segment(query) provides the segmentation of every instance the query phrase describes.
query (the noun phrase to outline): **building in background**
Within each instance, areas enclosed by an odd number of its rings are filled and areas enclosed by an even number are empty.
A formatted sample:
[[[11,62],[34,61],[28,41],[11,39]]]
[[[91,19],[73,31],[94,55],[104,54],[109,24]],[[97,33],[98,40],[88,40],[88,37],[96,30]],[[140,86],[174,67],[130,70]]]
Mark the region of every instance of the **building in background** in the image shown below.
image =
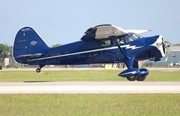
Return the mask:
[[[139,65],[142,66],[180,66],[180,46],[172,46],[170,47],[170,51],[169,53],[167,52],[164,58],[160,59],[162,60],[157,62],[147,60],[139,62]],[[121,62],[119,67],[117,64],[111,65],[113,64],[104,64],[103,66],[99,64],[89,65],[77,65],[73,66],[74,68],[89,67],[89,68],[92,67],[92,68],[95,67],[108,68],[106,69],[113,68],[123,68],[125,67],[123,63],[122,64]],[[1,66],[6,67],[8,66],[13,67],[23,66],[22,64],[18,64],[12,57],[13,56],[8,55],[10,56],[7,58],[3,58],[5,59],[1,62],[0,63]],[[28,67],[30,66],[25,66]]]
[[[168,53],[167,51],[165,57],[161,59],[162,60],[157,62],[151,61],[149,61],[145,60],[147,61],[142,61],[142,65],[147,66],[176,66],[174,65],[180,66],[180,46],[171,46],[170,48],[170,52]]]

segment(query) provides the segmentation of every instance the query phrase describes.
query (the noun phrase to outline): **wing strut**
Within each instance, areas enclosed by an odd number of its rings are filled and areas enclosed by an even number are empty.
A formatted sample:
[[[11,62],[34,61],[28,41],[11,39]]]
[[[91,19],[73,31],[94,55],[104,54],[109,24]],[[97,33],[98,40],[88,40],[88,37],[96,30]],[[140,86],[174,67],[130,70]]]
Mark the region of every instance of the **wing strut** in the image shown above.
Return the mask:
[[[118,47],[120,51],[125,57],[125,58],[130,59],[130,57],[128,57],[126,53],[119,45],[114,36],[109,37],[113,40]]]
[[[129,57],[126,52],[122,49],[115,38],[115,37],[112,36],[111,38],[115,43],[118,47],[120,51],[124,56],[123,60],[126,65],[128,68],[128,69],[133,67],[132,64],[133,66],[134,58],[136,57]],[[137,63],[135,62],[134,66],[135,64],[135,67],[138,67]]]

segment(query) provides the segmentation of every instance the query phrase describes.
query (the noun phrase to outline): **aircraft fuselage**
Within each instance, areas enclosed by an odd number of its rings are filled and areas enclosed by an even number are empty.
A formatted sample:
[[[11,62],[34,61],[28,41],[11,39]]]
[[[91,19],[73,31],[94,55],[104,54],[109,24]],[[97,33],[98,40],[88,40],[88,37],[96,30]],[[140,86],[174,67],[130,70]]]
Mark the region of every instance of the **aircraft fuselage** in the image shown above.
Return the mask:
[[[42,56],[37,58],[33,58],[28,59],[28,64],[33,65],[41,65],[46,64],[53,65],[69,65],[82,64],[101,63],[124,62],[123,61],[123,57],[124,57],[115,44],[114,45],[111,39],[109,45],[102,46],[101,41],[96,41],[98,40],[95,41],[86,42],[82,41],[79,41],[72,43],[53,48],[51,48],[44,52]],[[146,39],[149,39],[147,38],[141,38],[141,39],[130,42],[125,44],[121,44],[120,47],[123,49],[125,49],[128,56],[131,56],[136,54],[135,59],[136,61],[148,59],[152,56],[149,56],[147,47],[146,46]],[[155,38],[154,41],[155,43]]]

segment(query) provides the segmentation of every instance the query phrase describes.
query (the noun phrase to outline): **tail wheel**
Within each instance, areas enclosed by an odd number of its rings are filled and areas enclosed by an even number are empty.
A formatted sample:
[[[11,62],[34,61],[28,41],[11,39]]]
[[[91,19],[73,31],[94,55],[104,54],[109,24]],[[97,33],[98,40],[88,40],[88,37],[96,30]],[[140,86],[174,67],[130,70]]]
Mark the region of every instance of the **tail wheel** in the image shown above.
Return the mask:
[[[144,81],[146,78],[146,76],[142,77],[138,77],[137,80],[138,81]]]
[[[133,77],[127,77],[127,80],[132,81],[138,80],[136,79],[139,77],[135,76],[131,76]]]
[[[41,68],[37,68],[36,71],[37,73],[41,72]]]
[[[41,68],[46,65],[39,65],[37,69],[36,70],[37,73],[41,72]]]

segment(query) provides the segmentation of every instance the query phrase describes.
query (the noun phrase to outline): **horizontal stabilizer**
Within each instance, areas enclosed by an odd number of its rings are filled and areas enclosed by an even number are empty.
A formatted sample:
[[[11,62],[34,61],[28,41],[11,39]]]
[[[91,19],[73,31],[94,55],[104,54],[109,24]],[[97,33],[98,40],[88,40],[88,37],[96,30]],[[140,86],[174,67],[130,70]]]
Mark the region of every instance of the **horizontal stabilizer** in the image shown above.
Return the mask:
[[[42,55],[42,53],[37,53],[35,54],[28,54],[16,56],[16,58],[22,58],[20,57],[29,58],[33,58],[31,57],[36,58],[43,56]]]

